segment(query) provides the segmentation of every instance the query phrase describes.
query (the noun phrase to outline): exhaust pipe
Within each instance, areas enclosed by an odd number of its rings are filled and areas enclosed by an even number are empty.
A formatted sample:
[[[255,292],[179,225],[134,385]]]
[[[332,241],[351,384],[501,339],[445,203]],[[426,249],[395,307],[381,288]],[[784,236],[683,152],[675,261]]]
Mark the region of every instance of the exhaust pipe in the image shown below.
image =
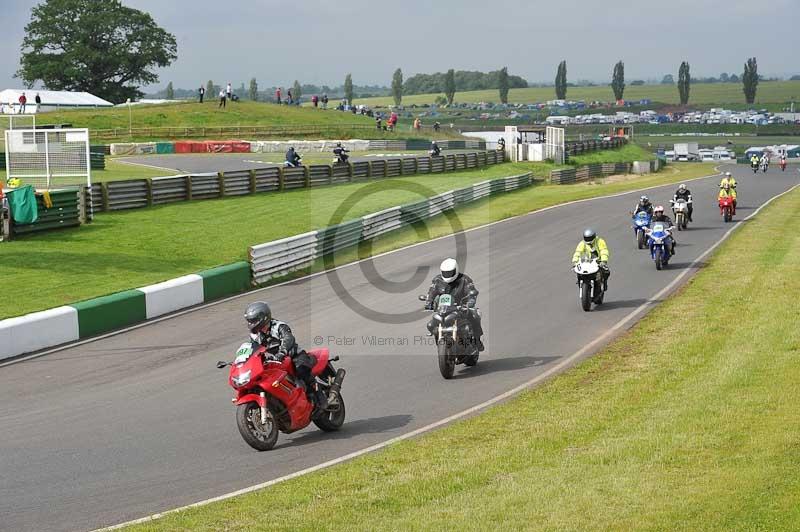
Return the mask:
[[[341,388],[346,372],[343,368],[337,370],[335,378],[333,383],[330,387],[329,392],[329,402],[335,402],[340,392]]]

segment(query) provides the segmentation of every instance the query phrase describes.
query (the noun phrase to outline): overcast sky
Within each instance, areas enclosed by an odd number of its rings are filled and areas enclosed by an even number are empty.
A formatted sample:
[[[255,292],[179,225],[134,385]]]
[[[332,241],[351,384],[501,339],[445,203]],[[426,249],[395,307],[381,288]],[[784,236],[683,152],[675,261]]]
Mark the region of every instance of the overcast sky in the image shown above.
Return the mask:
[[[615,60],[624,60],[627,80],[659,78],[668,72],[676,76],[681,60],[689,60],[693,76],[716,76],[723,72],[741,73],[746,57],[757,56],[760,74],[782,76],[800,73],[796,54],[800,46],[800,8],[795,0],[772,0],[766,3],[752,0],[494,0],[283,0],[122,0],[128,6],[150,12],[158,24],[175,35],[178,42],[178,61],[160,72],[159,88],[172,80],[176,88],[193,88],[210,79],[219,84],[230,81],[236,86],[256,76],[261,87],[294,82],[339,85],[347,72],[352,72],[355,84],[389,84],[394,68],[401,67],[406,77],[414,73],[443,71],[449,68],[489,71],[507,64],[509,71],[532,81],[553,81],[558,61],[567,59],[569,79],[609,80]],[[3,23],[0,41],[0,89],[23,86],[13,75],[18,67],[19,50],[31,8],[41,0],[0,0]]]

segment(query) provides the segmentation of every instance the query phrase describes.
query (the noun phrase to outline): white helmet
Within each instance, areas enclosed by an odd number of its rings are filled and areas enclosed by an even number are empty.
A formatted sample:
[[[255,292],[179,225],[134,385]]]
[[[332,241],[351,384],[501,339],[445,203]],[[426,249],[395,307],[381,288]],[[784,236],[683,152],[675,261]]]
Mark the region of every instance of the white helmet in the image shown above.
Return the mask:
[[[726,172],[725,175],[727,177],[731,177],[731,173],[730,172]]]
[[[681,183],[678,188],[682,191],[686,190],[686,188],[687,188],[685,184]]]
[[[452,258],[447,258],[441,263],[440,268],[442,278],[445,282],[449,283],[455,280],[458,276],[459,272],[458,265],[456,260]]]

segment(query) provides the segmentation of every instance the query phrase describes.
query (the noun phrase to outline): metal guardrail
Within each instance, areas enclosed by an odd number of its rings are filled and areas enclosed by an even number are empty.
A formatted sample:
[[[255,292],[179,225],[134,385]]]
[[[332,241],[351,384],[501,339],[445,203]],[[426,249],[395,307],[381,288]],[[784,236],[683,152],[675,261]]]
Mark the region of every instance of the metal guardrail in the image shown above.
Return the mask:
[[[323,186],[358,181],[366,179],[441,172],[472,168],[503,162],[503,154],[493,151],[466,153],[433,158],[429,157],[378,159],[347,164],[315,165],[295,168],[271,167],[227,172],[194,174],[97,183],[92,186],[91,194],[87,191],[87,200],[91,199],[95,211],[113,211],[146,207],[174,202],[235,196],[271,191],[279,191]]]
[[[530,173],[477,183],[465,188],[450,191],[416,202],[383,210],[334,226],[275,241],[249,247],[249,257],[253,282],[258,285],[291,272],[309,267],[320,258],[398,229],[438,215],[462,204],[470,203],[491,195],[508,192],[529,186],[534,182]]]
[[[568,184],[575,183],[599,177],[620,174],[630,174],[633,170],[633,163],[625,162],[619,162],[617,163],[610,163],[594,164],[576,168],[572,168],[552,170],[550,174],[550,180],[552,184]],[[661,160],[657,159],[653,161],[649,161],[649,167],[651,172],[656,172],[663,168],[664,164]]]

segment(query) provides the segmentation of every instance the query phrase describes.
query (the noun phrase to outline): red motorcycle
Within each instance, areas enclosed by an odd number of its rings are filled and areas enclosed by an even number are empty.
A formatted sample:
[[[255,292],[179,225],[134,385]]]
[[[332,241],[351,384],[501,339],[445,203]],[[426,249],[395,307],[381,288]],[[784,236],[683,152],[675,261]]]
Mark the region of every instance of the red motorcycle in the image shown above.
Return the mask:
[[[303,382],[296,377],[294,366],[289,356],[280,361],[274,355],[278,347],[277,343],[266,348],[257,342],[246,342],[240,346],[232,363],[221,361],[217,363],[217,369],[230,366],[229,383],[237,393],[231,401],[237,405],[236,418],[238,428],[245,442],[255,449],[262,451],[271,450],[277,441],[279,431],[288,434],[305,428],[312,422],[322,430],[327,432],[339,430],[345,421],[345,404],[341,395],[341,386],[346,373],[344,369],[335,370],[331,363],[339,360],[338,356],[330,359],[328,348],[313,349],[307,352],[316,362],[312,369],[317,385],[327,396],[328,404],[324,410],[308,399]]]
[[[735,202],[732,196],[728,196],[724,197],[719,197],[719,204],[720,212],[723,218],[726,223],[732,221],[733,217],[735,214]]]

